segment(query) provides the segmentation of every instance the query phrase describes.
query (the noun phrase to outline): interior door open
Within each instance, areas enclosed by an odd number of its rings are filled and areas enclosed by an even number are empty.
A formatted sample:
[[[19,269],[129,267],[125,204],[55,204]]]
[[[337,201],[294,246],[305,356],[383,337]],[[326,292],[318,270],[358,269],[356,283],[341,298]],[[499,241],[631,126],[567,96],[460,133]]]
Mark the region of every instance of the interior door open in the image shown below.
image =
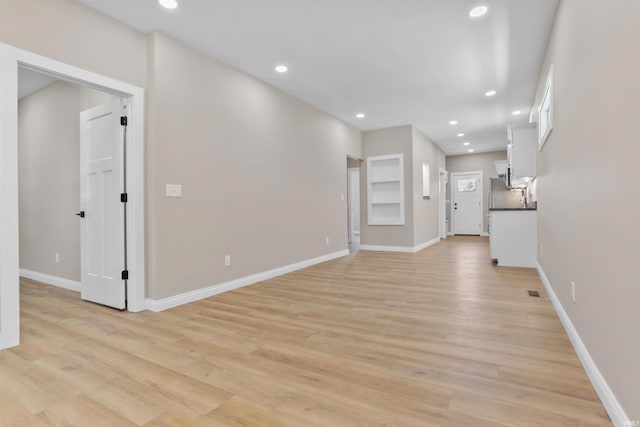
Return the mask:
[[[453,233],[465,235],[480,235],[482,231],[482,194],[481,175],[477,173],[471,173],[467,174],[453,174],[452,191],[453,195],[452,200]]]
[[[122,195],[125,191],[124,158],[124,149],[126,126],[122,126],[123,107],[120,99],[80,113],[81,147],[80,151],[81,191],[81,262],[81,299],[120,309],[126,308],[126,284],[124,271],[126,267],[125,248],[125,204]]]

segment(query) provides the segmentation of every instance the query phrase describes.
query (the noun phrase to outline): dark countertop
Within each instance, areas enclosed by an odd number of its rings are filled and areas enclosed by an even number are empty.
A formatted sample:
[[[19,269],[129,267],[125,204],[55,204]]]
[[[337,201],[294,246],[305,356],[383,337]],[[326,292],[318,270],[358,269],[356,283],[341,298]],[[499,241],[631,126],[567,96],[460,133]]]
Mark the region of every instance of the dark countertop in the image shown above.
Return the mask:
[[[538,209],[536,208],[490,208],[489,211],[535,211]]]

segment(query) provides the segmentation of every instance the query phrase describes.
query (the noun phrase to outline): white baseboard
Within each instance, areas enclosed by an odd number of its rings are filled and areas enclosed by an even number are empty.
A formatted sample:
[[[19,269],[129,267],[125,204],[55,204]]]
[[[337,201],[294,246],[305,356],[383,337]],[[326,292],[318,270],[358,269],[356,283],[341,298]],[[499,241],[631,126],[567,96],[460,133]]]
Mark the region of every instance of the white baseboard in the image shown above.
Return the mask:
[[[447,233],[448,236],[453,236],[454,234],[454,233],[450,231],[448,232]]]
[[[46,274],[32,271],[24,269],[20,269],[19,272],[20,276],[29,279],[65,289],[77,292],[81,292],[81,286],[80,282],[75,281]]]
[[[438,237],[414,247],[395,246],[373,245],[361,245],[359,249],[367,251],[395,252],[406,253],[416,253],[422,250],[439,242],[442,240]]]
[[[18,346],[20,343],[19,337],[11,336],[7,333],[4,333],[0,332],[0,350],[4,350],[10,348]]]
[[[489,233],[485,232],[482,232],[480,236],[483,237],[489,237]]]
[[[237,289],[279,276],[302,269],[324,262],[349,255],[349,250],[345,250],[333,253],[274,269],[222,283],[205,288],[170,297],[158,300],[146,299],[146,308],[152,311],[158,312],[203,299],[225,292]]]
[[[596,365],[561,303],[554,291],[540,264],[537,262],[537,270],[543,284],[562,323],[584,368],[605,408],[614,425],[617,427],[632,425],[629,418],[620,404]]]
[[[359,249],[365,251],[373,251],[390,252],[413,253],[415,252],[413,247],[395,246],[368,245],[360,245]]]
[[[418,252],[437,243],[438,243],[441,241],[440,237],[437,237],[429,241],[423,243],[415,247],[414,248],[415,252]]]

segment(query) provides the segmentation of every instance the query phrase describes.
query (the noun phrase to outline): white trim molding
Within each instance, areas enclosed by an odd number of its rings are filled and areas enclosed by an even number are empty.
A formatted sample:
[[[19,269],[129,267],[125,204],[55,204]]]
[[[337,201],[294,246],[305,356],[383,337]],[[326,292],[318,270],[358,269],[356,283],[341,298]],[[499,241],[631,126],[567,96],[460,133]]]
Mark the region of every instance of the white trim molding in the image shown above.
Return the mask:
[[[64,278],[59,277],[46,274],[24,269],[20,269],[19,273],[21,277],[57,287],[76,292],[81,292],[81,284],[79,281],[75,281]]]
[[[0,198],[2,202],[0,206],[0,260],[0,350],[18,345],[20,341],[19,326],[20,311],[19,288],[19,252],[18,213],[18,138],[17,127],[18,121],[17,104],[18,90],[17,92],[18,70],[15,51],[10,47],[0,43],[0,122]]]
[[[410,253],[414,253],[416,252],[414,247],[394,246],[372,245],[360,245],[359,249],[365,251],[374,251],[389,252]]]
[[[484,232],[484,231],[479,235],[482,237],[488,237],[490,236],[488,232]]]
[[[359,249],[366,251],[395,252],[402,253],[416,253],[441,241],[440,236],[421,244],[413,247],[397,246],[373,245],[361,245]]]
[[[437,237],[429,241],[423,243],[414,247],[414,250],[416,253],[433,245],[440,242],[442,238],[438,237]]]
[[[538,262],[536,267],[541,280],[558,315],[587,374],[614,425],[618,427],[630,425],[630,419],[627,415],[591,357],[585,345],[571,321],[550,283],[541,266]]]
[[[158,312],[166,310],[182,305],[204,299],[226,292],[237,289],[279,276],[299,270],[321,263],[349,255],[349,250],[344,250],[338,252],[332,253],[274,269],[218,284],[205,288],[158,300],[146,299],[146,308],[151,311]]]

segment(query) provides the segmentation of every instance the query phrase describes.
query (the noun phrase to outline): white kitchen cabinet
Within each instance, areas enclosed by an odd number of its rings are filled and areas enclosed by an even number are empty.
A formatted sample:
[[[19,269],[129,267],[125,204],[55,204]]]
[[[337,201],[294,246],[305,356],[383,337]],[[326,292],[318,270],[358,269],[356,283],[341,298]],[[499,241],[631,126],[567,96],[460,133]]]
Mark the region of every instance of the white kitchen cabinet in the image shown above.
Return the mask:
[[[508,127],[508,137],[511,147],[508,151],[508,156],[512,179],[516,179],[536,176],[537,137],[538,136],[536,123],[527,123],[519,125],[512,125]]]
[[[528,267],[532,268],[536,267],[537,261],[537,223],[535,210],[517,209],[509,210],[490,210],[490,257],[497,260],[499,266],[522,267]]]
[[[404,181],[403,154],[394,154],[367,158],[368,225],[404,225],[405,221],[404,212]]]

